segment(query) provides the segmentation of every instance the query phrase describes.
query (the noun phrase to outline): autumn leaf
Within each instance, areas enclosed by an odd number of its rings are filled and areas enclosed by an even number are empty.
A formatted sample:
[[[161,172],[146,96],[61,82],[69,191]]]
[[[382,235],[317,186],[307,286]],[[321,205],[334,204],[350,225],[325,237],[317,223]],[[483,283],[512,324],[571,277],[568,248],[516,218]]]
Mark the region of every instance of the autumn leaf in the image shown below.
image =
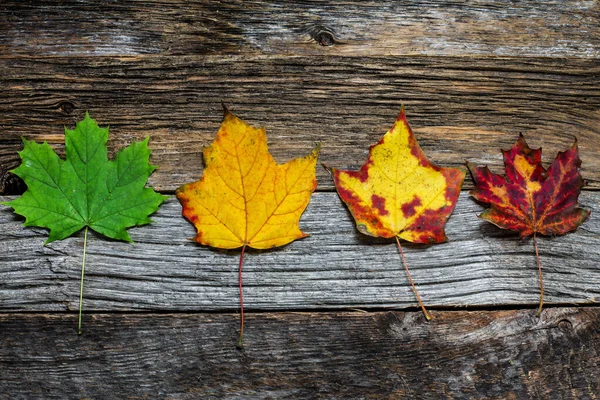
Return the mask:
[[[334,182],[339,195],[346,204],[354,217],[359,231],[368,235],[387,238],[395,238],[410,282],[419,303],[427,319],[431,318],[422,302],[410,275],[399,238],[415,243],[439,243],[447,240],[444,230],[445,223],[455,207],[465,175],[465,171],[455,168],[441,168],[429,162],[417,142],[407,122],[403,107],[394,125],[375,146],[371,146],[366,163],[357,171],[332,169]]]
[[[537,233],[550,236],[562,235],[574,230],[587,220],[591,212],[578,207],[578,197],[584,182],[578,170],[581,165],[576,140],[570,149],[559,153],[547,171],[542,166],[541,161],[542,149],[530,149],[521,134],[514,146],[508,151],[502,151],[505,167],[505,175],[494,174],[486,167],[476,167],[466,162],[477,187],[469,193],[476,199],[491,206],[479,216],[501,228],[519,232],[521,239],[533,235],[533,239],[539,275],[540,289],[540,300],[537,315],[541,314],[543,303],[544,287],[536,237]]]
[[[50,232],[45,244],[64,239],[85,228],[80,293],[78,333],[81,333],[81,321],[83,286],[88,227],[109,238],[132,242],[126,230],[132,226],[150,223],[149,214],[155,212],[165,197],[144,186],[155,167],[148,163],[150,152],[147,146],[149,138],[132,144],[118,152],[113,162],[108,160],[107,152],[108,128],[100,128],[87,112],[85,118],[77,124],[74,131],[65,128],[65,144],[66,160],[61,159],[46,142],[40,144],[23,138],[24,148],[20,153],[22,164],[12,172],[24,180],[28,188],[21,197],[9,202],[1,203],[11,206],[16,213],[26,218],[24,225],[48,228]]]
[[[242,271],[245,248],[266,249],[284,245],[306,236],[299,228],[298,221],[308,204],[311,194],[316,188],[316,163],[319,150],[318,146],[309,156],[292,160],[282,165],[277,164],[268,151],[265,129],[252,127],[224,108],[224,119],[213,143],[204,149],[205,169],[201,180],[183,185],[177,190],[176,194],[183,207],[183,216],[193,223],[197,230],[194,240],[200,244],[223,249],[242,248],[239,265],[239,281],[241,320],[238,347],[242,347],[244,324],[242,285]]]

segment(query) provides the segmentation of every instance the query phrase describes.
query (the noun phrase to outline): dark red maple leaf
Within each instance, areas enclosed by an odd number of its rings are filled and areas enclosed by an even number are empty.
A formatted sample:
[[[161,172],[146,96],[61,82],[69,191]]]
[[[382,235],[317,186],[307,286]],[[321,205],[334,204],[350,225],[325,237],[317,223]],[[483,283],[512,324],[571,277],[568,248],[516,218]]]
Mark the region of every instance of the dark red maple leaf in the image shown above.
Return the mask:
[[[536,234],[555,236],[565,234],[574,230],[587,220],[591,212],[578,207],[578,199],[583,183],[579,170],[581,163],[578,154],[577,140],[568,150],[559,153],[547,171],[542,167],[541,160],[542,149],[530,149],[521,134],[511,150],[502,151],[504,157],[505,175],[494,174],[486,167],[476,167],[466,162],[476,186],[470,193],[475,199],[490,204],[490,208],[484,211],[479,217],[492,223],[501,228],[517,231],[522,238],[533,236],[540,281],[540,304],[538,310],[538,317],[541,312],[543,303],[543,282],[536,238]]]

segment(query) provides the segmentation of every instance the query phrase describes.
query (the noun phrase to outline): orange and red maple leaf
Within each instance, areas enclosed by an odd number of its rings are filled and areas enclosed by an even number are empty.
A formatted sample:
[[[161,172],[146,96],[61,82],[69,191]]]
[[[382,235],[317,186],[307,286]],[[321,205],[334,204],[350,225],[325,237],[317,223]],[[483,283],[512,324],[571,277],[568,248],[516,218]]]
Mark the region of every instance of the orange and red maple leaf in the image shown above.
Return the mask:
[[[422,302],[410,275],[399,238],[416,243],[439,243],[447,240],[444,230],[445,223],[455,207],[466,172],[456,168],[441,168],[429,161],[421,149],[407,121],[403,107],[394,125],[377,144],[370,147],[368,159],[359,171],[332,169],[335,186],[341,199],[345,202],[354,217],[359,231],[365,234],[378,237],[395,238],[410,283],[426,318],[431,319]]]
[[[352,213],[356,221],[358,230],[367,235],[389,238],[398,237],[414,243],[439,243],[447,240],[444,230],[445,222],[452,212],[456,204],[465,173],[457,168],[441,168],[429,161],[418,144],[407,122],[403,108],[394,125],[377,144],[370,147],[368,159],[359,171],[332,169],[333,176],[337,191]]]

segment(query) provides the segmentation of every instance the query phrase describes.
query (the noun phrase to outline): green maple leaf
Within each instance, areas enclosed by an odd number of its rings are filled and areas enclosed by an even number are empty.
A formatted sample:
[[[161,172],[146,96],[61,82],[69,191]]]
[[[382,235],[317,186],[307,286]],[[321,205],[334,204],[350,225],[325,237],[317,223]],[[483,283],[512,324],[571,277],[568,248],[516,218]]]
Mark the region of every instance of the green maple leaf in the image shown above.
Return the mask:
[[[164,197],[150,188],[144,187],[149,176],[156,168],[148,163],[150,152],[147,146],[149,138],[132,144],[118,152],[113,162],[108,160],[107,152],[108,128],[100,128],[86,112],[85,118],[79,122],[73,131],[65,129],[65,140],[66,160],[62,160],[47,143],[40,144],[24,139],[24,150],[19,153],[23,163],[12,172],[24,180],[28,188],[22,197],[6,203],[26,219],[24,226],[36,226],[51,229],[46,243],[63,239],[86,227],[112,239],[131,241],[126,228],[151,222],[148,215],[156,211]]]
[[[144,188],[148,178],[155,168],[149,164],[150,151],[147,146],[149,138],[120,150],[113,161],[108,160],[107,152],[108,128],[100,128],[86,112],[85,118],[77,124],[75,130],[65,129],[65,140],[66,160],[62,160],[46,142],[40,144],[23,138],[24,148],[20,153],[22,164],[12,172],[24,180],[28,188],[21,197],[9,202],[1,203],[11,206],[15,212],[27,218],[24,225],[47,228],[51,231],[45,244],[66,238],[85,228],[80,298],[80,310],[79,333],[81,333],[81,304],[85,263],[85,253],[88,227],[111,239],[131,241],[126,229],[132,226],[150,223],[149,214],[154,213],[165,198],[150,188]]]

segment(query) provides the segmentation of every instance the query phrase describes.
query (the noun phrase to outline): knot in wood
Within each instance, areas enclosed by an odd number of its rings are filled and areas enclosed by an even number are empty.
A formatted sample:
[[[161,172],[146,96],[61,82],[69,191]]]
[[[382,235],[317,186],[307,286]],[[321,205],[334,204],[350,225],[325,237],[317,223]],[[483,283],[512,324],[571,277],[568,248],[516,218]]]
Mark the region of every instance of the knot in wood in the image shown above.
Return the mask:
[[[67,100],[59,102],[58,106],[58,110],[64,114],[67,115],[71,115],[76,108],[75,104],[70,101]]]
[[[17,176],[9,172],[8,173],[8,169],[5,171],[0,168],[0,195],[22,195],[26,191],[27,187],[23,180]]]
[[[558,322],[557,326],[559,330],[565,333],[570,332],[573,328],[572,324],[569,320],[565,319],[563,319]]]
[[[310,29],[309,33],[311,37],[315,42],[321,46],[332,46],[336,43],[336,39],[333,30],[327,27],[322,25],[318,25]]]
[[[407,329],[403,322],[405,314],[401,312],[387,312],[380,315],[376,320],[376,324],[378,329],[383,335],[393,337],[399,337],[403,336]]]

